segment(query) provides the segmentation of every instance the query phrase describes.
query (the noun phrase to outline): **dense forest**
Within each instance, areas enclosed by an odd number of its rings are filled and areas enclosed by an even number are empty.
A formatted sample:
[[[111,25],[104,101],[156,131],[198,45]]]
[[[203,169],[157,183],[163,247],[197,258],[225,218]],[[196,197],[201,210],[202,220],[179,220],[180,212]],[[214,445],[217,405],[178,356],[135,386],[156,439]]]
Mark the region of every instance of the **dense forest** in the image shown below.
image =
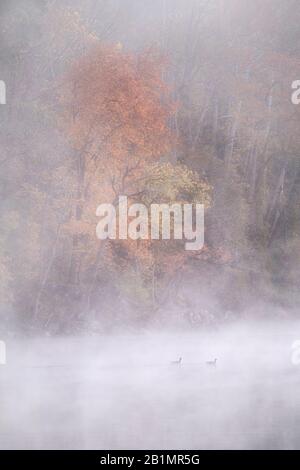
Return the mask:
[[[300,8],[297,0],[154,0],[150,1],[128,0],[2,0],[0,7],[0,76],[7,88],[6,104],[0,106],[1,168],[0,290],[1,328],[56,333],[88,330],[109,331],[125,325],[135,327],[174,325],[213,325],[245,316],[296,315],[300,302],[299,286],[300,264],[300,107],[291,102],[292,82],[300,78]],[[120,195],[127,195],[132,201],[173,203],[202,202],[205,206],[205,247],[200,251],[186,251],[181,240],[98,240],[96,236],[96,207],[103,202],[115,203]]]

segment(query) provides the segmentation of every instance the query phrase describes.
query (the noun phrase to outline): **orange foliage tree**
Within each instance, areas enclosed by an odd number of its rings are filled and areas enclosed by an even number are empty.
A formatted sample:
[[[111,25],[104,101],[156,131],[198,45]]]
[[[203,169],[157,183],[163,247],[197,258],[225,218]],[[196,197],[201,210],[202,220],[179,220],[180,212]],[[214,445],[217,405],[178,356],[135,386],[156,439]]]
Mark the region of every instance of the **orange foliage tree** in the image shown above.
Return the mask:
[[[72,216],[63,229],[72,234],[73,241],[71,275],[77,284],[85,271],[91,274],[91,265],[95,277],[100,258],[103,254],[101,242],[96,239],[95,229],[97,221],[95,215],[97,206],[103,202],[116,203],[120,194],[133,198],[139,193],[139,182],[143,177],[145,168],[167,155],[171,147],[171,136],[168,126],[168,120],[176,107],[170,98],[169,90],[161,79],[163,62],[157,54],[149,51],[138,55],[123,52],[120,46],[108,46],[98,45],[87,55],[76,60],[71,73],[67,78],[67,85],[61,98],[64,109],[62,120],[72,147],[77,176],[76,190],[74,194]],[[88,277],[88,292],[93,288],[93,281]]]
[[[170,91],[161,78],[164,62],[155,52],[148,51],[141,54],[123,53],[121,46],[108,46],[98,45],[87,55],[77,60],[68,79],[68,86],[62,97],[64,107],[63,126],[67,125],[67,131],[73,151],[77,174],[76,190],[71,218],[64,228],[72,234],[73,245],[71,273],[77,285],[87,273],[85,289],[87,293],[88,303],[97,281],[97,270],[100,262],[105,263],[119,278],[123,276],[125,289],[127,292],[134,285],[134,298],[140,298],[136,291],[139,284],[141,296],[154,303],[155,279],[159,276],[161,283],[169,278],[185,262],[187,255],[182,242],[172,243],[128,240],[104,243],[96,239],[95,231],[96,223],[95,214],[98,204],[105,202],[117,204],[119,195],[126,195],[131,201],[140,201],[148,205],[153,201],[166,203],[177,202],[205,202],[210,205],[209,185],[201,181],[184,166],[167,163],[173,137],[167,125],[176,107],[170,96]]]

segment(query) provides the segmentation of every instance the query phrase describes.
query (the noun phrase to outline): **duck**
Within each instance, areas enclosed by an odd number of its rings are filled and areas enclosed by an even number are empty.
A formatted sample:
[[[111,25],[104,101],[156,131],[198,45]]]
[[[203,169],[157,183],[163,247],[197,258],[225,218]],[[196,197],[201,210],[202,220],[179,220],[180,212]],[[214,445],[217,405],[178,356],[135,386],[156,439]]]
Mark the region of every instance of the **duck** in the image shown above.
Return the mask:
[[[216,367],[217,361],[216,357],[213,361],[207,361],[206,364],[207,366],[211,366]]]
[[[176,365],[180,365],[182,362],[182,357],[179,358],[179,359],[175,361],[171,361],[171,364]]]

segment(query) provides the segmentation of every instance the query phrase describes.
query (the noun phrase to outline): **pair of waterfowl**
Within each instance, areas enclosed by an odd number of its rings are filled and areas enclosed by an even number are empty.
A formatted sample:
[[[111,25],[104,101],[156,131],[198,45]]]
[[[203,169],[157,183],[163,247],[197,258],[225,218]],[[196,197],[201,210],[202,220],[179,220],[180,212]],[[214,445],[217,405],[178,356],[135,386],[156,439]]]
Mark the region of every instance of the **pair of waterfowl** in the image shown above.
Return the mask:
[[[206,361],[206,365],[210,367],[216,367],[217,361],[216,357],[213,361]],[[181,356],[178,360],[174,361],[171,362],[171,364],[177,365],[181,365],[182,363],[182,358]]]

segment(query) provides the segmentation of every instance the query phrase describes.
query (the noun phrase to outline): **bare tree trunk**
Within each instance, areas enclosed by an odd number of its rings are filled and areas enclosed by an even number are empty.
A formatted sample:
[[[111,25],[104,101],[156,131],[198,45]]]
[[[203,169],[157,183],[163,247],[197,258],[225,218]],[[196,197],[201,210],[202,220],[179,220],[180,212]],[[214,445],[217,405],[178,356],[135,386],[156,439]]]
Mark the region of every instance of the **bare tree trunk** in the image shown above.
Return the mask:
[[[237,110],[237,113],[231,128],[231,132],[229,146],[226,153],[225,158],[226,171],[229,171],[231,162],[233,156],[234,146],[236,138],[237,130],[238,128],[240,115],[242,107],[242,102],[239,102]]]
[[[57,229],[56,238],[53,246],[51,258],[50,259],[43,278],[36,298],[35,305],[34,314],[33,318],[36,319],[38,318],[40,304],[43,292],[45,288],[56,256],[57,249],[59,238],[61,226],[60,224]]]

